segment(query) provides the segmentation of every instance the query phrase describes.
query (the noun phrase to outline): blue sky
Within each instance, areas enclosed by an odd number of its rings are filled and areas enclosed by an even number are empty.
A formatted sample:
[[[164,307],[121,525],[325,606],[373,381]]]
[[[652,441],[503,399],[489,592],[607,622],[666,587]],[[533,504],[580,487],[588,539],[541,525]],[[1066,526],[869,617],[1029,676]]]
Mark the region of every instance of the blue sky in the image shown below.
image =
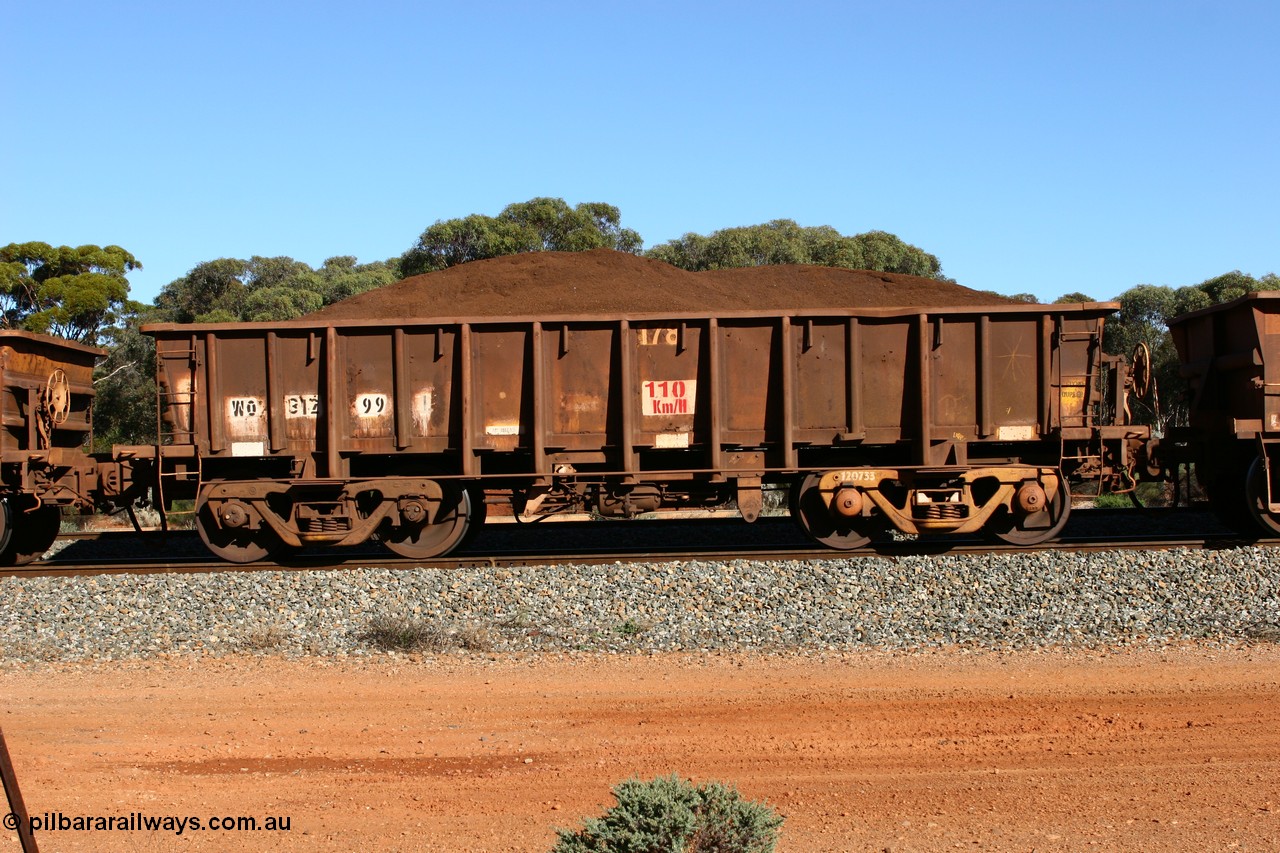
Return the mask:
[[[356,255],[363,263],[401,255],[432,222],[542,196],[613,203],[650,246],[681,235],[786,218],[851,234],[884,229],[940,257],[945,272],[967,286],[1052,299],[1073,290],[1108,299],[1139,283],[1186,285],[1235,269],[1256,275],[1280,271],[1280,75],[1274,56],[1280,37],[1280,4],[1272,2],[634,2],[250,2],[9,2],[0,68],[6,132],[0,135],[0,243],[121,244],[145,265],[130,277],[134,297],[149,302],[163,285],[214,258],[287,255],[318,267],[330,255]]]

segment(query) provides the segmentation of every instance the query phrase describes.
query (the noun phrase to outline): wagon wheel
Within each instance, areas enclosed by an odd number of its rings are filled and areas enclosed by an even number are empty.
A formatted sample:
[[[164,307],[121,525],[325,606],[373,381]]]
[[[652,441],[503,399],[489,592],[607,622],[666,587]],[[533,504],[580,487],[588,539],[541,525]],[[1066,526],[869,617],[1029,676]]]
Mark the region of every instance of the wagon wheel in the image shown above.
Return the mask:
[[[0,565],[9,566],[28,564],[43,556],[57,538],[61,522],[61,513],[57,506],[45,506],[29,511],[11,507],[6,500],[3,504],[3,522],[5,530],[0,535],[0,541],[8,540],[0,548]]]
[[[1255,521],[1270,536],[1280,536],[1280,516],[1269,512],[1267,501],[1266,467],[1262,457],[1257,457],[1250,467],[1245,486],[1245,493],[1249,509]]]
[[[1133,393],[1139,400],[1147,397],[1151,389],[1152,371],[1152,365],[1150,347],[1144,342],[1138,342],[1132,354],[1130,372]]]
[[[8,500],[4,499],[0,501],[0,564],[3,564],[3,559],[7,552],[8,545],[12,534],[12,527],[11,512]]]
[[[1054,496],[1043,511],[1050,514],[1050,524],[1046,527],[1024,527],[1024,522],[1034,516],[1021,516],[1011,512],[1002,514],[994,518],[988,523],[986,530],[997,540],[1011,545],[1027,547],[1044,543],[1058,536],[1066,524],[1070,514],[1070,498],[1065,480],[1060,479],[1059,486]]]
[[[482,523],[485,515],[485,506],[482,500],[473,501],[469,490],[456,486],[442,484],[444,496],[440,511],[433,522],[415,527],[398,526],[385,529],[380,536],[385,545],[396,554],[411,559],[427,559],[446,555],[458,547],[475,527]]]
[[[277,535],[268,528],[229,528],[220,525],[207,499],[202,497],[197,501],[196,524],[200,537],[211,552],[225,561],[242,564],[267,559],[278,551],[283,544]]]
[[[71,394],[69,382],[65,373],[62,369],[58,368],[51,373],[47,380],[44,395],[44,404],[51,422],[54,426],[59,426],[66,422],[69,415]]]
[[[811,474],[798,480],[792,487],[790,498],[790,509],[792,516],[808,536],[816,542],[836,550],[853,550],[864,546],[871,542],[873,534],[880,532],[883,526],[878,522],[864,518],[853,519],[837,515],[829,508],[830,496],[823,494],[819,487],[821,475]]]

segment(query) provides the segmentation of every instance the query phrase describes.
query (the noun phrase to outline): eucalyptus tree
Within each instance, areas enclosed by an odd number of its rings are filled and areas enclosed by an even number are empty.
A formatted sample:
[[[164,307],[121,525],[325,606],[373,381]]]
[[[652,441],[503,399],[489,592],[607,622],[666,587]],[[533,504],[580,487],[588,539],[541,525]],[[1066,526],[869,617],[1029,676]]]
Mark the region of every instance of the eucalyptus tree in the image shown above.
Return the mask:
[[[129,286],[126,274],[142,267],[133,255],[119,246],[55,246],[42,242],[10,243],[0,249],[0,327],[46,333],[88,344],[96,344],[104,331],[116,323],[128,300]]]

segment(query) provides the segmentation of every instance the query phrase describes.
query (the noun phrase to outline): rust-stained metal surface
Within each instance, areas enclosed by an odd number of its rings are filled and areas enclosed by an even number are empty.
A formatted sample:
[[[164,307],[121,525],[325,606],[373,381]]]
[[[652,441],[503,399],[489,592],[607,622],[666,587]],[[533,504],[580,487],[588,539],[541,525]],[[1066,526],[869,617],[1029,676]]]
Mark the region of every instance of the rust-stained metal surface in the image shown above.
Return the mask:
[[[1258,437],[1280,440],[1280,290],[1251,294],[1235,301],[1185,315],[1170,322],[1169,329],[1191,389],[1190,426],[1218,436],[1251,439]]]
[[[1116,392],[1107,395],[1101,329],[1114,304],[1050,306],[1010,305],[970,308],[552,317],[147,326],[155,338],[169,494],[195,495],[209,546],[229,559],[257,559],[266,543],[352,543],[377,532],[397,551],[411,556],[458,543],[487,503],[505,502],[523,518],[572,509],[626,517],[661,508],[696,508],[733,502],[749,522],[760,514],[765,488],[790,484],[801,525],[817,540],[838,548],[855,548],[882,526],[914,533],[968,533],[994,525],[1008,540],[1026,545],[1056,535],[1068,513],[1066,478],[1076,474],[1131,488],[1134,445],[1150,435],[1144,428],[1114,422]]]
[[[18,331],[0,331],[0,567],[30,563],[44,554],[59,532],[62,507],[90,508],[98,482],[98,467],[88,450],[92,438],[93,368],[101,350],[53,337]]]
[[[796,471],[805,453],[874,446],[894,448],[895,464],[938,465],[987,451],[989,445],[1044,440],[1061,432],[1095,427],[1102,320],[1115,306],[1012,306],[932,312],[883,310],[759,315],[411,321],[401,323],[164,325],[146,327],[158,341],[159,373],[172,443],[193,443],[209,459],[285,457],[306,459],[313,477],[347,477],[369,455],[425,456],[436,475],[549,474],[565,463],[623,475],[674,469],[687,472]]]
[[[1280,535],[1280,290],[1256,293],[1174,319],[1168,325],[1190,389],[1188,441],[1198,475],[1221,519],[1246,532]]]
[[[2,473],[0,488],[4,493],[34,495],[55,503],[78,503],[77,496],[88,494],[93,463],[88,454],[92,432],[93,370],[96,359],[105,354],[102,350],[53,337],[18,331],[0,331],[0,454]]]

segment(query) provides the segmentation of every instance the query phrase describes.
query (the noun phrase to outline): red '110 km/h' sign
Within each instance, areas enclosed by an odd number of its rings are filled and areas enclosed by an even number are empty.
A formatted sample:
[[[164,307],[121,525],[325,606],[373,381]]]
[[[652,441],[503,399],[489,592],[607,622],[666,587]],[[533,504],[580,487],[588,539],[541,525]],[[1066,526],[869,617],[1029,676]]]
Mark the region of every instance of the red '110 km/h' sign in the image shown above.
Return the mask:
[[[642,412],[647,416],[676,415],[687,415],[695,413],[696,380],[665,380],[643,382],[644,407]]]

